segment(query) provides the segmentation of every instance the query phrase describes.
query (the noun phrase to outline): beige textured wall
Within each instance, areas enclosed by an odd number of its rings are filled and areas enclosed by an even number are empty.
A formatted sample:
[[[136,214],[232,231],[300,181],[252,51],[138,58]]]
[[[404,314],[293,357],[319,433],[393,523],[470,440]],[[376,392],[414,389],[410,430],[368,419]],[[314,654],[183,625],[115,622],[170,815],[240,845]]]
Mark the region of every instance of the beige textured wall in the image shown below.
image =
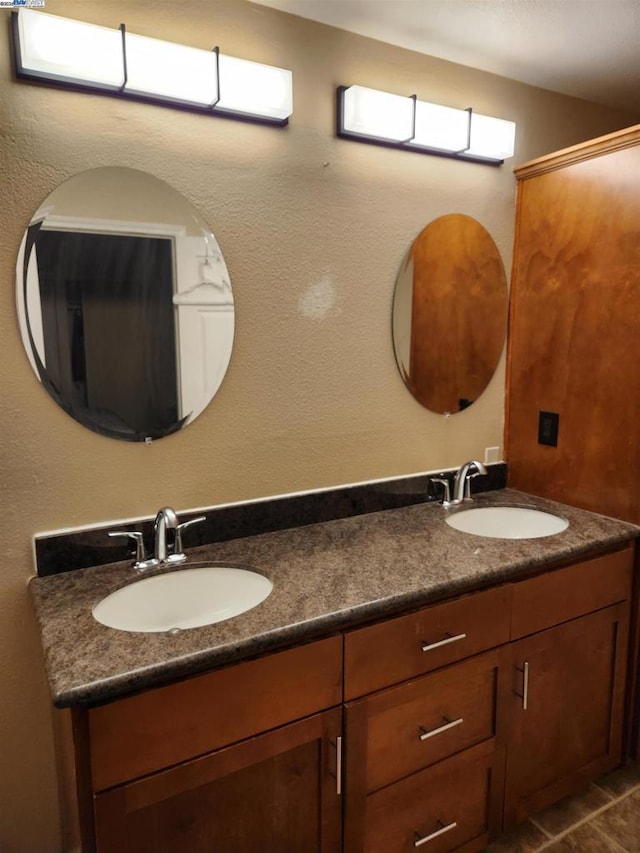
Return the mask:
[[[456,465],[503,440],[503,368],[479,402],[450,421],[425,411],[408,395],[395,368],[390,332],[394,280],[402,258],[415,235],[433,218],[453,211],[475,216],[492,233],[510,269],[515,182],[509,164],[499,169],[361,145],[334,139],[334,90],[338,84],[360,83],[513,119],[519,123],[516,163],[635,122],[639,119],[337,31],[239,0],[191,0],[188,5],[162,0],[47,0],[47,11],[115,27],[122,19],[132,31],[207,48],[217,44],[227,53],[293,69],[296,107],[289,129],[283,131],[140,104],[13,82],[8,42],[8,12],[0,41],[0,347],[2,368],[0,473],[4,555],[0,586],[0,849],[5,853],[56,853],[61,847],[48,695],[25,585],[32,571],[30,536],[37,531],[151,513],[165,503],[180,509]],[[197,207],[218,238],[232,277],[237,308],[237,337],[229,373],[214,403],[189,429],[149,447],[107,440],[76,425],[40,390],[22,350],[14,308],[14,265],[23,229],[40,203],[61,181],[81,170],[104,165],[121,165],[147,170],[179,190]]]

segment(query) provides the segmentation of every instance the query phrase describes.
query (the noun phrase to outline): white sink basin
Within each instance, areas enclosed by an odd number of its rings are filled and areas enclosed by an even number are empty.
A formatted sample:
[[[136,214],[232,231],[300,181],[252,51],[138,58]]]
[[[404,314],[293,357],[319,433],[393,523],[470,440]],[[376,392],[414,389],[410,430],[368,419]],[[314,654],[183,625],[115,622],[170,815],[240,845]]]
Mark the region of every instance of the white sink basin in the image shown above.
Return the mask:
[[[239,567],[215,565],[178,570],[142,579],[118,590],[101,600],[93,609],[93,617],[103,625],[120,630],[138,632],[166,632],[175,629],[195,628],[223,621],[252,609],[266,599],[274,586],[269,579],[255,571]]]
[[[550,513],[533,508],[506,506],[485,506],[466,509],[452,513],[446,518],[447,524],[459,531],[485,537],[511,539],[521,539],[540,538],[557,534],[568,528],[569,522],[565,519]]]

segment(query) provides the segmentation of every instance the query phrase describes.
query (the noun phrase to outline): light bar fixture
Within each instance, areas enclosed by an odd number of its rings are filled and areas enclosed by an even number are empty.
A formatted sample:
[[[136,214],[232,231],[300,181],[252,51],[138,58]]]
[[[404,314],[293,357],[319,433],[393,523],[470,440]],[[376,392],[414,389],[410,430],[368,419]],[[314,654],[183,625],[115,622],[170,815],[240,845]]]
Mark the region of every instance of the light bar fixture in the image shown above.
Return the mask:
[[[218,99],[218,66],[216,53],[125,32],[123,36],[126,56],[126,81],[123,88],[123,93],[191,106],[213,107]]]
[[[12,13],[15,54],[19,74],[47,81],[58,81],[116,91],[122,87],[125,81],[123,62],[122,39],[120,32],[23,8]]]
[[[124,23],[116,30],[22,8],[11,15],[17,77],[47,82],[51,84],[103,92],[202,111],[211,114],[244,119],[281,126],[286,125],[292,112],[292,71],[219,54],[218,48],[209,51],[127,32]]]
[[[348,87],[340,86],[337,91],[337,135],[343,138],[424,153],[498,165],[514,154],[515,126],[514,122],[475,113],[471,108],[462,110],[418,100],[416,96],[404,97],[357,85]]]

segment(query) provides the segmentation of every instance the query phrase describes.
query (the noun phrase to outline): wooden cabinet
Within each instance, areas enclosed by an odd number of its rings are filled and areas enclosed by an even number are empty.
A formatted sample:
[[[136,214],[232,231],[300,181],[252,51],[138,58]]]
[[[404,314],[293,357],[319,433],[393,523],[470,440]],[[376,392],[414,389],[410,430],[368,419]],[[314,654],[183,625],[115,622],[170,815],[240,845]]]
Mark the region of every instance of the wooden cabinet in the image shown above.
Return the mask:
[[[76,745],[83,851],[106,853],[211,853],[255,853],[269,849],[290,853],[339,853],[341,846],[341,798],[338,784],[341,757],[342,637],[334,637],[148,691],[115,702],[75,712]]]
[[[403,853],[416,849],[425,849],[431,853],[448,853],[455,850],[461,853],[474,853],[483,849],[491,836],[499,827],[502,765],[491,744],[483,744],[473,749],[462,752],[450,759],[408,777],[369,796],[366,801],[363,817],[361,837],[354,843],[348,839],[344,849],[350,853],[363,850],[367,853]]]
[[[362,776],[362,787],[369,793],[460,751],[495,737],[498,671],[498,653],[494,651],[474,657],[469,660],[346,705],[346,730],[350,764],[348,776],[351,781]]]
[[[339,704],[342,700],[342,638],[335,636],[328,639],[229,667],[89,709],[87,713],[88,744],[92,790],[99,791],[223,747]]]
[[[411,849],[415,842],[430,837],[428,850],[447,851],[464,847],[464,851],[480,850],[501,827],[504,750],[498,747],[497,735],[499,654],[494,650],[346,705],[346,804],[345,849],[349,853],[386,853]]]
[[[345,718],[346,766],[345,853],[392,853],[422,846],[438,853],[475,853],[505,827],[522,820],[620,763],[633,559],[631,547],[496,589],[480,592],[345,635],[345,695],[359,697],[347,702]]]
[[[336,776],[336,747],[341,730],[341,711],[334,709],[141,779],[98,794],[95,800],[97,853],[190,853],[261,853],[265,851],[304,851],[308,853],[339,853],[341,846],[341,815]]]
[[[425,845],[429,851],[479,851],[501,830],[504,750],[499,741],[499,655],[496,649],[509,641],[511,588],[507,585],[436,605],[408,615],[345,634],[345,698],[367,695],[346,704],[346,766],[345,853],[397,853]]]
[[[630,598],[633,571],[634,549],[630,546],[612,553],[600,556],[551,572],[544,573],[536,577],[513,585],[512,602],[511,639],[515,640]]]
[[[92,708],[75,710],[76,756],[85,853],[335,853],[398,853],[421,848],[434,853],[476,853],[503,829],[554,802],[620,762],[634,550],[631,546],[527,579],[464,596],[313,643],[229,667]]]
[[[352,699],[380,688],[438,668],[507,642],[509,638],[510,613],[509,609],[510,591],[509,587],[498,587],[425,608],[414,613],[347,633],[345,637],[345,699]]]
[[[579,786],[620,764],[628,623],[628,604],[618,604],[515,642],[507,650],[512,683],[507,714],[509,729],[505,806],[505,824],[520,822],[575,790]]]
[[[513,585],[512,643],[503,649],[502,662],[509,685],[504,694],[505,710],[503,718],[508,729],[505,804],[505,825],[522,821],[620,763],[622,752],[622,730],[628,655],[629,618],[633,571],[633,548],[621,550]]]

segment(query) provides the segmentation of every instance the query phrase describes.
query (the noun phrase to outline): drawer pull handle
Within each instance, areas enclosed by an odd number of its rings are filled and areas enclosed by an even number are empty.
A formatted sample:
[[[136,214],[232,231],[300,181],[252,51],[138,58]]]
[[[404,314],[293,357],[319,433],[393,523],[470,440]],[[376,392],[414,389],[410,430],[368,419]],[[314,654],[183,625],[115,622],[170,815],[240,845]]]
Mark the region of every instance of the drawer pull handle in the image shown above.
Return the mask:
[[[421,836],[419,832],[415,832],[416,839],[414,842],[414,847],[419,847],[428,842],[456,828],[458,823],[454,821],[444,827],[439,820],[440,828],[426,836]]]
[[[454,636],[448,635],[443,639],[439,641],[433,643],[427,644],[423,644],[421,648],[423,652],[426,652],[449,644],[455,642],[462,640],[466,638],[466,633],[462,633]]]
[[[336,739],[336,794],[341,797],[342,791],[342,736],[338,736]]]
[[[444,716],[445,724],[429,731],[425,730],[423,727],[419,727],[420,734],[419,739],[420,741],[424,741],[453,728],[463,723],[463,718],[459,718],[452,721],[445,717]]]
[[[335,773],[336,785],[336,793],[338,797],[342,795],[343,758],[342,753],[342,744],[343,740],[342,736],[338,736],[334,739],[332,739],[328,742],[336,749],[336,769]],[[334,775],[329,770],[330,775]]]
[[[516,693],[517,696],[522,699],[522,708],[524,711],[528,710],[529,682],[529,662],[525,661],[522,668],[516,667],[517,671],[522,673],[523,679],[523,690],[522,694]]]

